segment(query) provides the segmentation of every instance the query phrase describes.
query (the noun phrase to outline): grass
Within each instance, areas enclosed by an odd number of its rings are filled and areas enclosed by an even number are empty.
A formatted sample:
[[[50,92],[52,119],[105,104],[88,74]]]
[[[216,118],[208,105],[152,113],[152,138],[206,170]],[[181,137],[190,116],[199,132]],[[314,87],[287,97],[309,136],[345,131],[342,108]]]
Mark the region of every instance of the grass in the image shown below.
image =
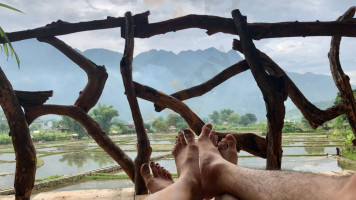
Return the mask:
[[[65,176],[63,175],[52,175],[54,176],[50,176],[42,179],[36,179],[35,182],[45,181],[50,180],[56,179]]]
[[[43,159],[42,159],[39,157],[37,157],[36,168],[38,168],[44,165],[44,163]]]
[[[356,154],[351,153],[347,153],[343,155],[344,157],[349,159],[354,160],[356,161]]]

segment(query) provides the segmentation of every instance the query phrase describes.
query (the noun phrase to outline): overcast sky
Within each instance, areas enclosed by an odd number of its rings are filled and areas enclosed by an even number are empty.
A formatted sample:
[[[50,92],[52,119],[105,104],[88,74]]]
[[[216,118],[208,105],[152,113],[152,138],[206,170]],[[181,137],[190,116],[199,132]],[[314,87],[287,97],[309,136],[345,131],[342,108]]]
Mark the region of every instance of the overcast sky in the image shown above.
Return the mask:
[[[40,27],[59,19],[70,22],[74,22],[104,19],[108,16],[118,17],[123,16],[126,11],[130,11],[134,14],[150,10],[151,14],[149,18],[150,22],[156,22],[188,14],[204,14],[231,17],[231,10],[236,8],[240,9],[243,15],[247,15],[249,22],[310,21],[333,21],[350,7],[356,5],[356,1],[352,0],[300,0],[296,1],[276,0],[155,0],[64,0],[57,1],[49,0],[6,0],[1,2],[22,10],[24,14],[2,8],[0,14],[0,26],[7,32],[29,29]],[[303,73],[310,72],[325,74],[330,74],[330,70],[327,55],[330,44],[330,37],[308,37],[306,38],[290,38],[268,39],[255,42],[256,46],[270,56],[286,71]],[[195,29],[190,29],[157,36],[147,39],[135,39],[135,54],[153,49],[163,49],[177,53],[183,50],[194,50],[214,47],[222,51],[230,50],[233,36],[224,34],[218,34],[211,36],[205,35],[205,30]],[[105,48],[116,51],[122,52],[124,47],[124,41],[120,36],[119,28],[79,33],[59,37],[68,44],[83,51],[92,48]],[[346,73],[350,75],[352,83],[356,85],[356,58],[355,54],[356,46],[356,38],[343,38],[341,45],[341,62]]]

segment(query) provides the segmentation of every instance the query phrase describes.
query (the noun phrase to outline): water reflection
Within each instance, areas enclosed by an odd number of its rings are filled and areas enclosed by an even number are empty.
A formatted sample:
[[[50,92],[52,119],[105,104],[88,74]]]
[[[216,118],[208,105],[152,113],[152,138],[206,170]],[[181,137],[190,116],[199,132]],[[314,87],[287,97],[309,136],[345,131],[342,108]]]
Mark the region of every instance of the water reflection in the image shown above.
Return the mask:
[[[304,147],[304,149],[307,153],[308,154],[321,154],[325,153],[324,149],[326,148],[324,147]]]
[[[113,159],[110,156],[106,155],[108,154],[100,153],[79,152],[75,153],[62,154],[62,158],[58,160],[61,162],[67,162],[68,167],[69,166],[73,166],[74,165],[78,167],[79,168],[81,168],[86,164],[92,160],[101,168],[101,167],[106,166],[109,164],[113,164],[115,163]]]

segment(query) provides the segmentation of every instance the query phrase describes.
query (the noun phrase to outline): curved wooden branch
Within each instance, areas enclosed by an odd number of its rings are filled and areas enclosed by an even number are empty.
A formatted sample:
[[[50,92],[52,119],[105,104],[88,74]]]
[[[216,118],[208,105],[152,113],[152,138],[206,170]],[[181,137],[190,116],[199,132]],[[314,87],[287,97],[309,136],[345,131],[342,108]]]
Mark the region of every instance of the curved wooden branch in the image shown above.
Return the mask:
[[[30,132],[28,126],[26,122],[25,116],[21,108],[14,91],[10,83],[0,67],[0,103],[8,122],[10,130],[10,134],[12,137],[12,141],[16,157],[16,166],[14,188],[15,186],[15,194],[16,200],[29,200],[31,195],[32,190],[34,186],[35,177],[36,169],[36,152],[31,139]]]
[[[339,36],[356,37],[356,25],[355,20],[351,20],[344,22],[337,22],[333,21],[329,22],[298,22],[260,23],[251,23],[247,25],[250,31],[252,38],[257,40],[265,38],[290,37],[321,36]],[[157,35],[192,28],[198,28],[207,30],[207,34],[211,35],[219,32],[236,35],[237,32],[232,19],[214,16],[200,15],[188,15],[160,22],[148,24],[148,19],[149,11],[133,16],[136,25],[135,30],[135,37],[140,38],[148,38]],[[44,27],[28,30],[7,33],[10,40],[12,42],[33,38],[40,38],[44,37],[62,35],[85,31],[111,28],[124,27],[125,21],[123,17],[113,18],[115,17],[108,17],[107,19],[75,23],[64,22],[60,20]]]
[[[49,98],[53,96],[53,91],[35,91],[37,92],[29,91],[21,91],[15,90],[15,93],[19,103],[22,107],[28,107],[41,105],[45,103]]]
[[[336,105],[325,110],[321,110],[311,103],[303,94],[289,77],[269,56],[262,52],[258,50],[259,54],[263,61],[264,69],[268,71],[269,74],[276,76],[283,76],[286,86],[288,95],[301,112],[306,119],[307,119],[310,124],[312,128],[316,129],[317,127],[321,125],[325,122],[335,118],[336,117],[345,113],[347,108],[342,104]],[[233,49],[241,52],[242,54],[242,49],[240,41],[234,38],[233,45]]]
[[[105,85],[108,75],[104,66],[98,66],[90,60],[66,44],[62,41],[55,37],[48,37],[46,38],[40,38],[37,40],[50,44],[56,48],[60,51],[85,71],[88,77],[88,82],[83,90],[80,94],[75,103],[75,104],[81,108],[87,113],[91,108],[95,106],[99,99],[101,95]]]
[[[112,157],[123,169],[133,182],[134,178],[134,166],[133,162],[110,138],[101,128],[99,124],[93,119],[84,111],[80,107],[76,106],[49,105],[43,105],[39,106],[26,108],[25,113],[26,119],[28,124],[30,124],[37,118],[41,116],[50,114],[63,115],[70,117],[80,123],[87,131],[100,147]]]
[[[240,37],[242,46],[243,53],[253,75],[263,95],[266,106],[267,114],[267,124],[268,130],[267,137],[267,164],[266,168],[272,170],[281,169],[282,147],[282,130],[284,122],[285,110],[284,102],[287,97],[283,75],[279,77],[268,75],[264,68],[264,65],[269,65],[269,63],[263,63],[259,53],[252,41],[249,30],[247,26],[246,17],[241,15],[240,10],[232,10],[232,17]]]
[[[34,38],[38,38],[49,37],[68,34],[85,31],[104,29],[112,28],[123,27],[125,23],[125,17],[107,17],[107,19],[90,21],[75,23],[71,23],[60,20],[56,21],[58,22],[53,22],[43,27],[32,29],[7,33],[9,38],[12,42],[29,39]],[[148,24],[148,16],[151,12],[147,11],[146,12],[134,15],[133,17],[136,24]]]
[[[135,190],[136,194],[147,194],[148,192],[144,181],[141,175],[140,170],[142,164],[149,162],[152,150],[149,139],[145,130],[144,124],[140,110],[135,91],[135,87],[133,83],[132,74],[132,65],[134,46],[134,24],[133,19],[130,12],[125,12],[125,46],[124,53],[122,59],[120,63],[120,68],[125,89],[125,93],[127,97],[131,110],[132,116],[134,121],[137,137],[137,155],[134,162],[135,166]]]
[[[242,60],[235,64],[222,71],[218,74],[212,78],[205,82],[199,85],[171,94],[170,96],[174,97],[179,100],[181,101],[203,95],[222,83],[228,79],[236,75],[249,69],[249,67],[246,61]],[[156,104],[155,105],[155,111],[159,112],[166,108],[162,107]]]
[[[330,63],[330,67],[334,81],[340,93],[341,99],[347,110],[346,114],[351,127],[355,136],[356,136],[356,105],[352,89],[349,81],[350,81],[349,77],[345,74],[341,66],[339,58],[339,51],[341,39],[341,36],[333,36],[331,40],[331,45],[330,50],[328,55]],[[337,21],[343,21],[347,20],[352,19],[355,14],[356,7],[352,7],[346,11],[342,16],[337,19]],[[353,145],[356,146],[356,139],[353,140]]]
[[[188,124],[191,129],[198,135],[200,134],[203,127],[205,123],[186,105],[182,102],[177,99],[162,92],[156,90],[148,86],[142,85],[140,83],[134,82],[137,97],[141,98],[154,103],[160,106],[168,108],[176,112],[181,115]],[[237,149],[240,149],[248,152],[254,155],[261,157],[266,158],[266,142],[265,138],[256,135],[251,133],[246,134],[234,133],[230,133],[235,136],[238,141],[238,145]],[[220,139],[227,134],[217,132],[217,135],[219,135]]]

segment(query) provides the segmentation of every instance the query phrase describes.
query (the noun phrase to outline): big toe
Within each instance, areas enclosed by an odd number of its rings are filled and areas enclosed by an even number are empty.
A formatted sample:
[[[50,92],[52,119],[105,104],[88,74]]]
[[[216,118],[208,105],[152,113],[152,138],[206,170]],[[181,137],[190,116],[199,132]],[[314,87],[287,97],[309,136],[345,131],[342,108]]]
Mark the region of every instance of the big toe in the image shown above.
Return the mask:
[[[200,137],[208,138],[209,135],[212,129],[212,124],[208,123],[209,124],[205,124],[202,129],[202,131]]]
[[[236,149],[237,142],[236,139],[233,135],[229,134],[226,136],[226,142],[228,146],[228,148],[231,148]]]
[[[184,131],[184,135],[189,145],[190,144],[191,144],[195,143],[195,137],[193,132],[189,129],[185,129]]]
[[[142,165],[140,171],[141,174],[145,182],[147,183],[150,178],[152,178],[152,176],[151,176],[148,164],[147,165],[146,163]]]

